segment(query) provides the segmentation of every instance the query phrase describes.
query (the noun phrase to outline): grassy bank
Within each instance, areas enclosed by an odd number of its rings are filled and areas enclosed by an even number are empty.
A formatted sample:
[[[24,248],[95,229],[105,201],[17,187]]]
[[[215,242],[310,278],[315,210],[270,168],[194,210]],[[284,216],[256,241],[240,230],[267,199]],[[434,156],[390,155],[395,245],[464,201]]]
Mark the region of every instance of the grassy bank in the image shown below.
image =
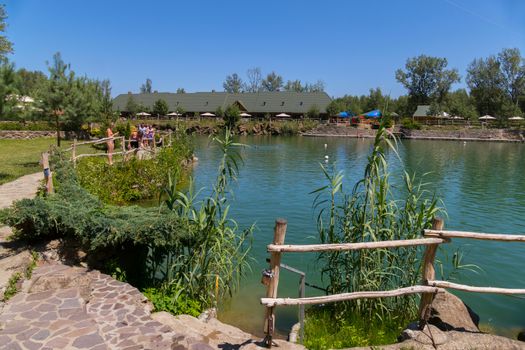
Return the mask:
[[[48,150],[52,146],[56,145],[56,138],[35,138],[33,139],[0,139],[0,185],[14,180],[22,176],[42,171],[41,165],[39,164],[41,153]],[[88,146],[79,146],[79,152],[90,149],[91,154],[96,152]],[[62,140],[62,149],[68,148],[73,142]]]

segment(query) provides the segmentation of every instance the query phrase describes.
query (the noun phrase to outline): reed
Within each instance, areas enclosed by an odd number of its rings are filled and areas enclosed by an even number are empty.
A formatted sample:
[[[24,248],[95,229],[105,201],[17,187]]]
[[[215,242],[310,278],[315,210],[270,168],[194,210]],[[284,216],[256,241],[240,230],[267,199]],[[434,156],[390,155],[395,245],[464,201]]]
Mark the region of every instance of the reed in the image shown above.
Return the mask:
[[[390,159],[398,160],[396,139],[389,136],[382,124],[376,135],[362,179],[358,181],[349,193],[345,192],[343,184],[343,173],[327,167],[321,166],[328,184],[314,191],[316,195],[314,206],[318,212],[317,221],[319,236],[322,243],[360,243],[420,238],[424,229],[430,228],[432,219],[440,210],[437,198],[427,191],[425,184],[406,172],[402,176],[403,189],[394,191],[388,165]],[[347,293],[351,292],[391,290],[417,284],[420,278],[420,247],[404,247],[395,249],[382,248],[370,250],[344,251],[333,251],[320,253],[319,258],[323,279],[327,281],[329,294]],[[339,314],[353,314],[370,320],[398,318],[408,319],[416,315],[417,309],[415,296],[401,296],[392,298],[378,299],[364,299],[334,304],[333,311]]]

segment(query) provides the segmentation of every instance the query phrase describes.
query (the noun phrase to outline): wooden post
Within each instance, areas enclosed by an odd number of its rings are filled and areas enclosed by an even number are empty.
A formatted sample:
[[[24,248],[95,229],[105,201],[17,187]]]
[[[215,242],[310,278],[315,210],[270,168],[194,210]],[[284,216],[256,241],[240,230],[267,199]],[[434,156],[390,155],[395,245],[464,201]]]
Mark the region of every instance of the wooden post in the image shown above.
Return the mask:
[[[272,252],[270,258],[270,269],[272,276],[268,285],[266,296],[270,298],[276,298],[278,289],[281,254],[280,252]],[[274,307],[266,307],[265,318],[264,331],[266,335],[264,341],[265,346],[271,349],[272,343],[272,339],[275,327],[275,320]],[[284,243],[287,225],[287,221],[284,219],[277,219],[275,223],[273,244],[280,245]]]
[[[50,194],[53,193],[53,190],[52,175],[50,171],[49,158],[49,153],[44,151],[41,155],[41,163],[43,168],[45,183],[46,190],[46,194]]]
[[[73,165],[75,168],[76,164],[76,146],[77,140],[76,137],[73,141],[72,150],[72,157]]]
[[[422,278],[422,285],[428,285],[428,280],[435,280],[435,274],[434,263],[435,255],[437,250],[438,244],[427,245],[424,256]],[[431,309],[431,305],[434,298],[434,293],[422,293],[421,298],[419,310],[419,326],[422,330],[430,316]],[[432,230],[442,230],[444,225],[443,219],[439,218],[434,218],[432,226]]]

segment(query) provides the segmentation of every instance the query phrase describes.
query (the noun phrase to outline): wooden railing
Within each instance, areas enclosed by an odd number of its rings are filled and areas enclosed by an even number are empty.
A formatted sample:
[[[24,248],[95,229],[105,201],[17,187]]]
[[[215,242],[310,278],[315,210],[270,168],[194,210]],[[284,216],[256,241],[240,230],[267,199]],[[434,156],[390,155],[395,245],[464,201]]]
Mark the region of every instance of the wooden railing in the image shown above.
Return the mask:
[[[77,160],[81,158],[86,157],[109,156],[107,152],[92,153],[81,154],[77,154],[79,146],[91,144],[92,145],[103,143],[110,141],[121,141],[121,150],[112,152],[112,156],[119,155],[123,155],[125,160],[127,155],[137,152],[140,149],[136,148],[127,149],[127,145],[129,145],[133,140],[126,139],[124,136],[117,136],[119,137],[112,136],[89,141],[79,142],[75,139],[74,139],[72,146],[64,150],[71,152],[71,161],[75,164]],[[167,145],[171,146],[172,138],[171,132],[169,132],[167,141],[164,135],[160,139],[163,148],[166,144]],[[153,149],[144,148],[140,148],[141,150],[146,151],[152,152],[154,153],[157,147],[155,140],[153,140],[152,145]]]
[[[267,249],[270,254],[270,268],[263,273],[263,284],[267,285],[266,297],[261,298],[261,304],[266,305],[264,330],[265,334],[264,344],[271,348],[275,324],[275,306],[320,304],[366,298],[378,298],[391,297],[414,294],[422,294],[419,309],[419,324],[422,328],[429,319],[432,302],[436,294],[443,292],[447,289],[453,289],[470,292],[506,294],[525,294],[525,289],[518,289],[468,286],[435,279],[434,259],[439,244],[450,242],[451,238],[463,238],[498,241],[515,242],[525,242],[525,235],[493,234],[458,231],[443,231],[443,219],[435,218],[431,230],[424,230],[424,238],[375,242],[331,244],[295,245],[284,245],[287,223],[284,219],[276,220],[273,243],[268,245]],[[386,291],[364,291],[312,297],[290,298],[278,298],[279,271],[282,252],[293,252],[349,251],[353,250],[387,248],[409,247],[412,246],[426,246],[423,257],[422,282],[418,285]]]

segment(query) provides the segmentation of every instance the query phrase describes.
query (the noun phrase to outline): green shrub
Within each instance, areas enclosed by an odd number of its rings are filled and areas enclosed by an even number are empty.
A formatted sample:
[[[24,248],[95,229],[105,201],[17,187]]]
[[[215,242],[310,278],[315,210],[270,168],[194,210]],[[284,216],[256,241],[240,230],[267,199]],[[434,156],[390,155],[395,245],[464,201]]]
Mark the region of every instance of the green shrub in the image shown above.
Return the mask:
[[[178,283],[166,283],[157,288],[153,287],[147,288],[142,291],[145,296],[151,301],[154,306],[154,312],[165,311],[175,315],[186,314],[196,317],[202,313],[204,309],[202,301],[196,299],[191,295],[187,294],[179,281]]]
[[[405,129],[414,130],[420,130],[421,128],[421,124],[414,120],[410,118],[403,118],[401,121],[401,127]]]
[[[134,157],[127,161],[117,162],[110,166],[105,158],[82,158],[78,163],[76,169],[79,181],[82,186],[105,203],[116,204],[124,204],[139,200],[157,198],[162,187],[166,184],[167,174],[174,174],[177,178],[181,177],[183,169],[183,162],[193,155],[192,146],[186,136],[174,137],[173,147],[163,147],[156,156],[150,159],[140,160]]]
[[[27,122],[25,123],[13,121],[11,122],[0,122],[0,130],[8,130],[19,131],[23,130],[30,131],[51,131],[55,130],[55,126],[53,124],[46,122]]]

